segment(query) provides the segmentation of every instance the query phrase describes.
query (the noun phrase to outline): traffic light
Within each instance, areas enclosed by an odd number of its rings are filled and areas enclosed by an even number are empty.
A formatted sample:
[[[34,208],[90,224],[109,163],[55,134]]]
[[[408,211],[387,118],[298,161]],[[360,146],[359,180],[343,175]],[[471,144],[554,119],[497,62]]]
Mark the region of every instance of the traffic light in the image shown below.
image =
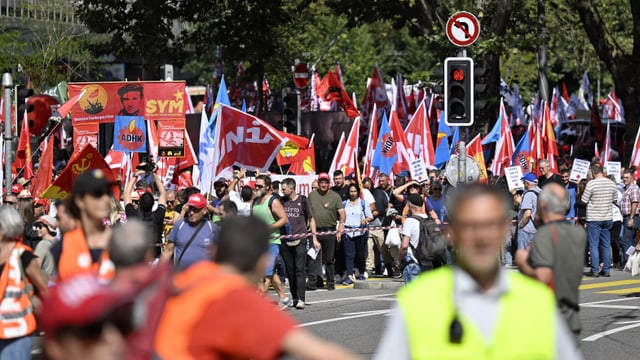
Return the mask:
[[[439,110],[444,110],[443,98],[444,94],[444,87],[443,83],[444,79],[444,67],[439,67],[434,70],[432,75],[436,80],[432,88],[434,99],[434,107]]]
[[[25,112],[30,113],[34,110],[34,106],[27,103],[27,99],[34,95],[33,89],[29,89],[23,86],[17,86],[16,93],[17,110],[16,123],[18,134],[20,133]],[[33,124],[29,124],[29,127],[33,126]],[[29,116],[27,113],[27,119]]]
[[[299,134],[298,123],[298,117],[300,113],[300,104],[297,90],[292,92],[287,92],[283,97],[283,127],[285,132],[295,134]]]
[[[448,58],[445,60],[444,83],[445,81],[444,89],[445,123],[450,126],[471,126],[474,121],[474,110],[473,106],[474,102],[474,66],[472,58]]]
[[[476,64],[474,68],[474,111],[476,114],[483,111],[487,108],[488,102],[485,98],[488,89],[487,78],[489,72],[488,68],[484,67],[480,65]]]

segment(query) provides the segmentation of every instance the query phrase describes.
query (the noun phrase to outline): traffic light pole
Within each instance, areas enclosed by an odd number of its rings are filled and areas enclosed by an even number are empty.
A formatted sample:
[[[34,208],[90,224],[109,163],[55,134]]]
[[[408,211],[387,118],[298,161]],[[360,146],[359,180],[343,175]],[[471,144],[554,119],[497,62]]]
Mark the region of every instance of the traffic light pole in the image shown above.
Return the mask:
[[[458,145],[458,185],[463,185],[466,181],[466,133],[467,133],[463,127],[459,127],[458,131],[461,138]],[[458,57],[467,58],[467,53],[466,49],[462,49],[458,55]],[[473,106],[473,103],[470,105]],[[473,71],[473,69],[470,70]]]
[[[301,98],[302,92],[298,89],[295,90],[297,106],[296,107],[296,135],[300,136],[302,134],[301,127]]]
[[[2,85],[4,88],[4,121],[5,161],[4,176],[5,194],[10,194],[11,188],[11,177],[12,173],[11,152],[12,147],[11,116],[12,109],[11,94],[13,82],[10,73],[4,73],[2,77]]]

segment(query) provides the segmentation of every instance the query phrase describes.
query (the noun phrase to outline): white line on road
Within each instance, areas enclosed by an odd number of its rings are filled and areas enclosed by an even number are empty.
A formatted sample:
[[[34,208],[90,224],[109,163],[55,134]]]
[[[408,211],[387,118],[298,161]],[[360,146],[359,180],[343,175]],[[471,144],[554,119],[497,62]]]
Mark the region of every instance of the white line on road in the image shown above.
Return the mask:
[[[623,301],[634,300],[640,300],[640,298],[636,297],[630,297],[628,298],[621,298],[608,300],[598,301],[593,302],[585,303],[580,304],[580,306],[583,306],[597,304],[602,304],[606,303]]]
[[[316,304],[334,302],[340,301],[355,300],[374,300],[378,298],[385,297],[395,296],[395,294],[383,294],[381,295],[374,295],[360,296],[341,298],[328,299],[324,300],[312,301],[310,301],[307,303],[311,305]]]
[[[581,305],[581,307],[592,308],[596,308],[617,309],[622,309],[635,310],[640,309],[640,307],[638,306],[634,306],[616,305],[596,304],[592,304],[588,305]]]
[[[390,314],[391,310],[377,310],[375,311],[365,312],[360,314],[329,319],[311,322],[298,325],[298,327],[307,327],[322,324],[340,321],[358,318]]]
[[[638,327],[640,327],[640,323],[636,323],[636,324],[629,325],[613,329],[608,330],[603,332],[597,333],[588,337],[583,339],[582,341],[587,341],[591,342],[616,333],[631,329]]]

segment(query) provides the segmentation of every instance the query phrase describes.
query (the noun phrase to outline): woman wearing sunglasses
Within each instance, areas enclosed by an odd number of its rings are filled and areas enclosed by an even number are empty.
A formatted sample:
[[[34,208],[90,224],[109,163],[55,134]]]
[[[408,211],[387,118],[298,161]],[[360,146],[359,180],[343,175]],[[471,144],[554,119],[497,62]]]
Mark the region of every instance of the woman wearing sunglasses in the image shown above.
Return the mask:
[[[114,275],[114,267],[106,250],[111,234],[111,230],[106,220],[110,217],[111,209],[112,186],[116,184],[101,170],[88,170],[79,175],[74,182],[71,196],[68,203],[69,211],[73,217],[79,220],[80,226],[66,233],[62,241],[55,244],[51,250],[53,256],[56,261],[58,280],[62,281],[74,275],[87,273],[97,275],[104,280],[111,280]]]

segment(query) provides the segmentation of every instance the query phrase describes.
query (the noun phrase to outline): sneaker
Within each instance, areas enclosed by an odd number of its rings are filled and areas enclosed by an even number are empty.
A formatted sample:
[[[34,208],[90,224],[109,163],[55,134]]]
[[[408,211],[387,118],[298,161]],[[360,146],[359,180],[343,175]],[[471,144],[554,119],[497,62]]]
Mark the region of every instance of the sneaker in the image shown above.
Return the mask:
[[[288,297],[284,298],[286,299],[280,299],[279,302],[279,306],[281,310],[286,308],[289,307],[293,306],[293,301]]]
[[[304,301],[300,300],[299,300],[296,305],[295,308],[298,309],[303,309],[305,308],[305,304]]]
[[[610,273],[607,273],[603,271],[601,271],[597,274],[600,276],[607,277],[611,277]]]
[[[595,273],[591,271],[589,272],[584,273],[585,276],[590,277],[595,277],[595,278],[599,277],[599,274],[597,273]]]
[[[353,281],[351,277],[346,277],[344,281],[342,283],[345,285],[353,285]]]
[[[366,281],[367,277],[363,275],[362,275],[358,277],[357,280],[362,281]]]

